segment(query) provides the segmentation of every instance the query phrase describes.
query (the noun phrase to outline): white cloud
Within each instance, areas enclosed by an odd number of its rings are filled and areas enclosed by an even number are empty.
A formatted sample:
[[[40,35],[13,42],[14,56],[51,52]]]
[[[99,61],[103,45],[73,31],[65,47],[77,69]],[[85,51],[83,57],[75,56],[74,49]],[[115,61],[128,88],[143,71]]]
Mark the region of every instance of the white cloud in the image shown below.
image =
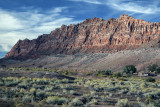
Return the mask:
[[[130,0],[128,0],[126,3],[126,0],[115,0],[109,1],[107,0],[106,4],[109,6],[110,6],[115,9],[125,11],[136,13],[149,14],[157,14],[155,13],[160,12],[160,8],[157,6],[156,6],[154,2],[149,3],[144,1],[142,2],[136,1],[138,2]]]
[[[68,0],[70,1],[79,2],[83,2],[95,4],[101,4],[103,3],[97,0]]]
[[[23,27],[19,21],[19,20],[14,17],[7,12],[6,12],[2,10],[0,10],[0,30],[15,30],[19,29]]]
[[[105,5],[114,9],[121,11],[125,11],[135,13],[150,14],[156,14],[160,12],[160,8],[158,7],[158,3],[160,2],[159,0],[149,1],[132,0],[131,0],[70,0],[68,1],[80,2],[84,2],[88,3],[101,5]]]
[[[73,21],[75,20],[71,17],[66,17],[60,14],[64,9],[68,9],[65,7],[56,7],[58,8],[54,8],[45,13],[39,13],[41,12],[37,9],[32,9],[25,12],[5,11],[7,10],[0,9],[0,38],[1,36],[0,43],[0,52],[6,51],[6,52],[10,50],[16,42],[20,39],[24,39],[26,38],[31,39],[38,38],[36,37],[43,34],[47,34],[49,33],[56,28],[61,26],[62,24],[66,24],[66,25],[70,24],[74,24],[80,22],[78,21]]]
[[[34,29],[35,31],[44,32],[47,30],[48,31],[50,31],[58,27],[60,27],[60,25],[64,24],[68,25],[69,24],[75,23],[75,22],[71,22],[74,20],[71,18],[63,17],[65,18],[56,19],[56,21],[52,21],[44,23],[42,23],[39,27],[35,27]],[[77,23],[79,22],[76,22],[76,24]]]
[[[54,8],[54,9],[49,11],[48,13],[55,13],[53,14],[58,13],[59,13],[68,8],[66,7],[58,7]]]

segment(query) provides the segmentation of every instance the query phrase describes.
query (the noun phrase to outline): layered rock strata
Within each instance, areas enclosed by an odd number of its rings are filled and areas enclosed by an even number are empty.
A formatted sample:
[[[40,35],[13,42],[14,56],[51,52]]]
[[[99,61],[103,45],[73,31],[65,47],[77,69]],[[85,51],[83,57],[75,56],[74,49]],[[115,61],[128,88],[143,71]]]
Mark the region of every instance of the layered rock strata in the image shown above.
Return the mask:
[[[146,44],[150,42],[151,41],[155,41],[159,44],[160,27],[160,23],[152,23],[139,19],[135,19],[132,17],[125,14],[120,16],[120,17],[116,19],[112,18],[107,20],[104,20],[101,18],[86,19],[84,22],[76,24],[76,25],[72,24],[68,26],[64,25],[61,26],[61,27],[54,30],[49,34],[45,34],[40,36],[36,39],[32,40],[24,39],[26,40],[19,40],[5,57],[6,58],[20,59],[37,58],[49,55],[56,54],[69,54],[90,53],[98,53],[115,52],[123,50],[131,49],[135,49],[140,47],[144,44]]]

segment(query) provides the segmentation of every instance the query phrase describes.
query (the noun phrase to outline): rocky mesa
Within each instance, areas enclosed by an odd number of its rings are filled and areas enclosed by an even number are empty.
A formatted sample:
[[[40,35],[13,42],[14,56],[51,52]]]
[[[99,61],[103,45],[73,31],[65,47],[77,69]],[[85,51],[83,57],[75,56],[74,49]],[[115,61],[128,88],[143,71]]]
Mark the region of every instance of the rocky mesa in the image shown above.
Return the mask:
[[[72,24],[68,26],[64,25],[61,26],[61,27],[54,30],[49,34],[45,34],[40,36],[36,39],[32,40],[24,39],[26,40],[19,40],[11,50],[5,57],[6,58],[17,59],[24,59],[33,58],[33,59],[54,54],[67,54],[92,53],[100,53],[115,52],[123,50],[134,49],[144,46],[150,43],[153,43],[149,46],[151,47],[158,46],[159,48],[160,32],[160,23],[153,23],[147,22],[141,19],[136,19],[132,17],[125,14],[120,16],[120,17],[116,19],[112,18],[107,20],[100,18],[87,19],[81,23],[79,23],[75,25]]]

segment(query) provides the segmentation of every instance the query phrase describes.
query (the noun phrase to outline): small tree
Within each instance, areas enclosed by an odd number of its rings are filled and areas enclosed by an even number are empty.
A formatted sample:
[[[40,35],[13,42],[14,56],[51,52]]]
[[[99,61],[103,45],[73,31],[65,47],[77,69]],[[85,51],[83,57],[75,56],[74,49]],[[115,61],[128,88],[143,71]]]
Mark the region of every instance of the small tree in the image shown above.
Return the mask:
[[[158,65],[154,64],[153,65],[149,65],[147,68],[149,69],[147,70],[153,72],[156,71],[158,69]]]
[[[156,73],[159,74],[160,74],[160,68],[159,66],[156,70]]]
[[[136,72],[137,72],[137,71],[134,65],[126,65],[123,71],[124,73],[128,74],[132,74]]]

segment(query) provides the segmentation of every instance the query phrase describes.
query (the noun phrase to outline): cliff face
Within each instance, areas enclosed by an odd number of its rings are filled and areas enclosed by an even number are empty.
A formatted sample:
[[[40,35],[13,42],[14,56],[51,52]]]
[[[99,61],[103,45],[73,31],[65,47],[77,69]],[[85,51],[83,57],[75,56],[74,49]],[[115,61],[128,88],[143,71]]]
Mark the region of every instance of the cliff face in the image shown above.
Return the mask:
[[[160,23],[150,23],[140,19],[134,19],[134,18],[127,15],[121,15],[120,18],[116,19],[110,18],[112,19],[104,20],[101,18],[86,19],[84,22],[74,25],[68,25],[70,26],[63,25],[59,28],[56,29],[49,34],[42,35],[37,38],[38,39],[30,40],[26,39],[22,41],[22,40],[18,41],[8,54],[4,57],[7,58],[23,59],[32,58],[36,58],[48,55],[55,54],[66,54],[87,53],[92,53],[113,52],[129,49],[134,49],[142,46],[143,45],[155,40],[155,41],[159,42],[160,28]]]

